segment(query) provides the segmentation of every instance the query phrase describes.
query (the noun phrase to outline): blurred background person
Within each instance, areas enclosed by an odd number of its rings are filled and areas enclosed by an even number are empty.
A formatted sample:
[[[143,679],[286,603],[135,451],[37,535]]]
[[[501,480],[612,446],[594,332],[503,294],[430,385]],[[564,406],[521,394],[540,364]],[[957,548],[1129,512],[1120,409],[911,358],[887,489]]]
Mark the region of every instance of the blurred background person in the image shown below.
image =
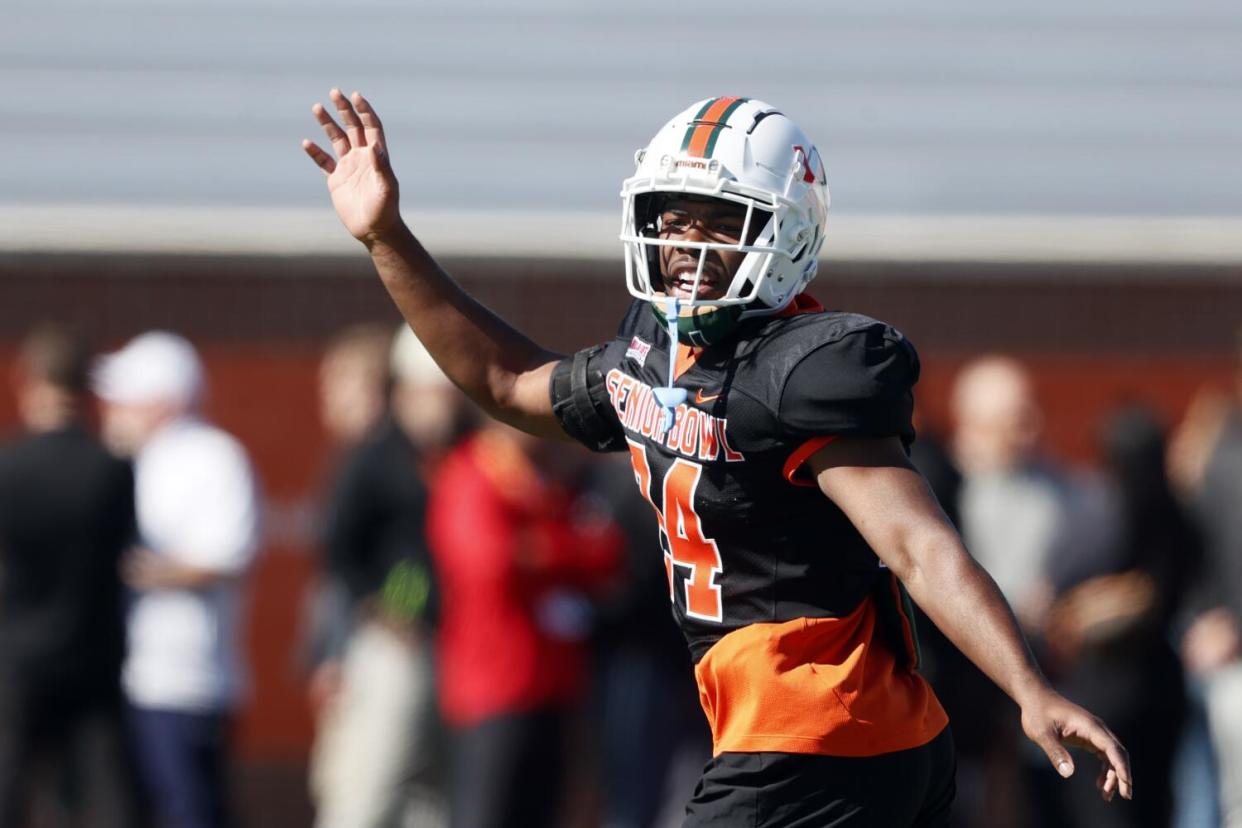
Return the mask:
[[[392,351],[394,346],[394,337],[390,327],[376,323],[364,323],[347,327],[331,338],[319,363],[318,384],[320,417],[325,431],[333,446],[339,450],[354,446],[368,435],[388,411]]]
[[[138,541],[124,561],[124,576],[133,593],[128,616],[129,647],[122,680],[130,708],[130,724],[142,778],[158,824],[183,828],[215,828],[232,824],[227,788],[230,723],[243,698],[245,675],[241,648],[243,587],[259,543],[259,506],[256,483],[246,451],[233,437],[205,421],[200,413],[206,385],[198,355],[188,341],[168,332],[150,332],[139,336],[99,362],[93,382],[103,404],[103,433],[111,446],[134,455]]]
[[[377,387],[382,391],[391,370],[391,398],[377,423],[346,456],[332,487],[323,541],[327,576],[344,587],[347,627],[342,653],[339,690],[325,704],[314,751],[312,783],[318,810],[316,824],[328,828],[377,828],[402,825],[435,826],[445,821],[438,779],[438,741],[433,673],[432,633],[435,620],[435,579],[426,537],[427,480],[466,423],[465,398],[452,386],[406,325],[384,337],[383,372],[376,371],[374,343],[367,329],[356,329],[325,357],[324,383],[333,360],[354,366],[353,374],[340,376],[333,396],[340,395],[335,409],[325,396],[325,420],[334,411],[369,409]]]
[[[450,730],[450,819],[459,828],[556,825],[564,798],[569,720],[586,689],[590,606],[586,597],[608,587],[619,564],[622,544],[618,530],[601,514],[591,511],[573,482],[584,459],[569,446],[542,441],[498,423],[490,423],[448,455],[435,480],[429,510],[429,538],[442,589],[442,617],[438,640],[438,685],[442,712]]]
[[[320,422],[328,442],[328,471],[324,508],[330,510],[333,485],[342,472],[351,452],[381,420],[388,406],[391,333],[387,327],[379,324],[358,324],[344,329],[330,339],[319,363],[317,390]],[[351,623],[348,591],[342,579],[329,567],[326,555],[307,593],[303,607],[301,653],[309,669],[308,693],[312,711],[318,721],[341,688],[341,659]],[[311,780],[317,777],[318,754],[312,754]],[[316,721],[316,730],[322,735],[324,722]],[[324,527],[318,527],[320,538],[324,533]]]
[[[1069,544],[1076,548],[1093,542],[1092,517],[1084,511],[1070,474],[1045,455],[1042,445],[1043,415],[1027,369],[1015,359],[991,354],[966,363],[955,378],[951,399],[954,427],[950,450],[962,476],[957,505],[961,532],[971,553],[995,580],[1012,607],[1028,640],[1039,656],[1045,619],[1052,595],[1048,564]],[[957,819],[971,825],[1046,825],[1063,821],[1055,799],[1042,794],[1042,783],[1060,781],[1046,772],[1041,757],[1026,755],[1016,708],[988,687],[978,687],[973,717],[992,724],[980,757],[965,751],[959,767],[960,794]]]
[[[1221,824],[1231,828],[1242,826],[1242,333],[1240,329],[1235,391],[1231,396],[1205,391],[1194,401],[1170,448],[1171,471],[1191,504],[1204,541],[1204,564],[1194,598],[1195,613],[1181,641],[1184,663],[1197,681],[1206,706],[1208,726],[1218,775]]]
[[[955,379],[952,400],[955,427],[951,451],[963,476],[959,497],[961,529],[971,551],[997,583],[1015,611],[1028,637],[1039,631],[1049,598],[1045,568],[1057,544],[1064,541],[1066,515],[1066,473],[1041,452],[1043,417],[1027,371],[1018,361],[1002,356],[987,356],[965,364]]]
[[[134,533],[133,478],[129,465],[112,457],[86,429],[89,354],[82,342],[60,327],[44,326],[27,335],[20,348],[13,379],[24,435],[0,446],[0,825],[46,824],[57,819],[44,808],[54,805],[77,826],[129,826],[137,824],[131,768],[124,732],[120,676],[124,632],[119,562]]]
[[[1104,462],[1102,491],[1107,506],[1100,517],[1110,540],[1103,544],[1058,548],[1048,566],[1054,595],[1042,638],[1050,676],[1064,695],[1096,711],[1128,746],[1134,766],[1144,768],[1144,794],[1141,803],[1125,802],[1111,809],[1094,795],[1088,774],[1056,788],[1071,824],[1085,826],[1169,826],[1173,815],[1172,772],[1186,707],[1183,672],[1173,644],[1173,622],[1198,563],[1200,542],[1189,518],[1175,498],[1166,474],[1164,428],[1155,412],[1140,404],[1118,408],[1107,421],[1100,440]]]

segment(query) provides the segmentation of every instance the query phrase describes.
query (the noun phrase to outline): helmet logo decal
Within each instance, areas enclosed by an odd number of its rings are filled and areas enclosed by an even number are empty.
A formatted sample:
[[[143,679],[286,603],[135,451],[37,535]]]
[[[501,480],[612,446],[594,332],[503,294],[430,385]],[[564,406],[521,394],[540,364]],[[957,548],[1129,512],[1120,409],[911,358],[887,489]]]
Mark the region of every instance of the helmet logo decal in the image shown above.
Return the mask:
[[[811,161],[806,150],[800,145],[795,145],[793,148],[803,167],[802,181],[809,184],[814,184],[817,180],[817,176],[811,165]],[[814,147],[811,151],[814,152]]]
[[[710,99],[696,114],[686,132],[680,149],[692,157],[710,158],[721,130],[728,127],[727,121],[732,114],[750,99],[733,96]]]

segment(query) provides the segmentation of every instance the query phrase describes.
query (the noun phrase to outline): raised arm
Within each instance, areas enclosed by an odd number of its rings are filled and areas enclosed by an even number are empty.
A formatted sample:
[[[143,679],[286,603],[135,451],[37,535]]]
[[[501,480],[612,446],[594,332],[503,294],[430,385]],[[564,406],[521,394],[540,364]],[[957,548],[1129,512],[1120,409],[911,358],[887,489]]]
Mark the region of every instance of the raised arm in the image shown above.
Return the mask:
[[[1133,793],[1127,751],[1100,720],[1055,692],[1039,671],[1009,607],[993,580],[969,555],[956,532],[939,507],[921,475],[911,465],[897,438],[881,439],[841,439],[822,448],[808,461],[821,490],[843,510],[883,562],[899,577],[913,599],[952,642],[1020,706],[1025,734],[1042,748],[1062,777],[1074,772],[1073,760],[1066,747],[1081,747],[1101,758],[1102,766],[1097,783],[1106,800],[1118,791],[1128,800]]]
[[[430,256],[399,216],[399,185],[391,167],[382,124],[369,103],[356,91],[349,99],[335,88],[329,93],[340,123],[318,102],[311,110],[330,141],[333,153],[306,139],[302,148],[325,174],[333,205],[348,231],[367,247],[378,273],[401,313],[447,375],[489,414],[520,429],[545,437],[566,438],[553,414],[549,390],[550,373],[561,356],[538,346],[468,295]]]

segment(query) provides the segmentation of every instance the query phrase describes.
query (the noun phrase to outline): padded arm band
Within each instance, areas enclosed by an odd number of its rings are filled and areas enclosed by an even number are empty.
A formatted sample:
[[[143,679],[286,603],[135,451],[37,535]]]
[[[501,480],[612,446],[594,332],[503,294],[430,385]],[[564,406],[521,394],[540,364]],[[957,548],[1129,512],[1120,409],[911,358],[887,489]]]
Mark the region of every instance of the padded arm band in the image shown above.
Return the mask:
[[[591,362],[605,350],[602,345],[578,352],[562,360],[553,371],[550,383],[550,390],[554,412],[567,434],[593,451],[606,452],[626,450],[627,446],[609,402],[603,372]]]

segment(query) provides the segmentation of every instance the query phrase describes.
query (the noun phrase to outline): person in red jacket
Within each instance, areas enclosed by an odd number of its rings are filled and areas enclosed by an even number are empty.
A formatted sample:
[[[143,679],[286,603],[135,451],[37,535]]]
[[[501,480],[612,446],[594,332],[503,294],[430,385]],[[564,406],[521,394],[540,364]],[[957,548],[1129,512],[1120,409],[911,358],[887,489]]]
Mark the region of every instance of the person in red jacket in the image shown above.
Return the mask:
[[[585,688],[586,642],[591,610],[587,596],[607,586],[619,566],[622,542],[618,529],[603,517],[593,515],[563,478],[557,448],[503,425],[490,426],[462,444],[446,458],[434,482],[428,517],[428,535],[442,591],[438,675],[441,709],[452,736],[450,807],[452,825],[486,828],[510,825],[553,825],[565,770],[565,729],[567,718]]]

